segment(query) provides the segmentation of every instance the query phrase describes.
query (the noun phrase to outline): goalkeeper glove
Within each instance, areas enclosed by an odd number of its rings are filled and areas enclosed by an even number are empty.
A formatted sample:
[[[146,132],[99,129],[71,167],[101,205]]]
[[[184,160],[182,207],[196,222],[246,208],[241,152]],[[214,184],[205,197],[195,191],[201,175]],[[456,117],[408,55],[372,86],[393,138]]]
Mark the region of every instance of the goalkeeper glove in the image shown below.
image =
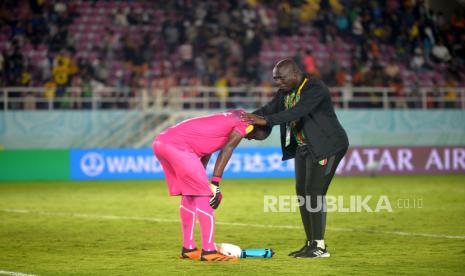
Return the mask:
[[[219,182],[213,181],[212,181],[210,185],[210,188],[213,194],[209,202],[210,206],[214,209],[217,209],[222,199],[222,195],[220,191],[219,184]]]

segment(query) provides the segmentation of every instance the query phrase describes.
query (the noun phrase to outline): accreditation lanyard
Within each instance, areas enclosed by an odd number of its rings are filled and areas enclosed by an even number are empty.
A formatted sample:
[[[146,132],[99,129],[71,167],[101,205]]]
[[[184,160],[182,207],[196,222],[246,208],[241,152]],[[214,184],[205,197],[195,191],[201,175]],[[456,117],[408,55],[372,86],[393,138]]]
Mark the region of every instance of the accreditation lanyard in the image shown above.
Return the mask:
[[[286,94],[285,103],[286,110],[288,110],[296,105],[296,102],[301,99],[300,98],[301,90],[308,80],[306,77],[298,89],[297,92],[295,91],[292,92],[287,95]],[[292,122],[287,122],[286,125],[286,135],[285,144],[286,148],[290,144],[292,127],[296,124],[291,124],[295,122],[294,121]]]

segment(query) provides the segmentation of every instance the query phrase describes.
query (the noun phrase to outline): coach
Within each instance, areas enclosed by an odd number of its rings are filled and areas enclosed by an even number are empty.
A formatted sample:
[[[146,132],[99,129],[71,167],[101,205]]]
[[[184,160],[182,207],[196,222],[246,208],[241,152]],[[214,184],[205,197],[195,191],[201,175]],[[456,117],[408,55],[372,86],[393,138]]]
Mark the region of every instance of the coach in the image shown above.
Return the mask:
[[[294,61],[290,59],[285,59],[278,62],[273,69],[273,78],[279,88],[273,99],[269,103],[253,112],[244,114],[244,120],[250,120],[254,125],[269,126],[280,125],[283,160],[295,158],[296,192],[300,199],[305,199],[305,202],[301,202],[300,211],[302,222],[305,230],[307,241],[301,249],[290,253],[289,256],[300,258],[330,257],[324,242],[324,237],[326,222],[326,194],[337,167],[350,145],[345,131],[339,122],[333,108],[329,91],[326,85],[319,79],[305,75]]]

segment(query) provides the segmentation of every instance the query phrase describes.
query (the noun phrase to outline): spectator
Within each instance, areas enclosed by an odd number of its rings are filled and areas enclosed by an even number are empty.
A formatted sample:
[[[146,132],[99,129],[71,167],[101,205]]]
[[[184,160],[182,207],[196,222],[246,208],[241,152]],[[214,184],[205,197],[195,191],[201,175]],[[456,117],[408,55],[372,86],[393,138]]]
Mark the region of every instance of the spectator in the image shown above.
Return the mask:
[[[60,1],[57,1],[54,6],[54,11],[58,14],[63,14],[67,12],[67,8],[66,4]]]
[[[384,72],[387,77],[388,77],[388,81],[391,82],[399,78],[400,77],[399,75],[400,69],[397,63],[396,63],[392,58],[385,67]]]
[[[451,60],[451,56],[449,51],[442,41],[438,41],[440,42],[434,46],[433,45],[432,54],[436,62],[445,63]]]
[[[419,72],[423,71],[423,67],[425,63],[425,62],[422,49],[418,47],[418,48],[415,49],[415,53],[411,61],[411,63],[410,65],[413,71]]]
[[[444,107],[447,108],[455,108],[457,104],[458,95],[456,90],[457,84],[456,82],[451,75],[448,75],[446,82],[446,92],[444,95]]]
[[[359,16],[357,16],[352,24],[352,33],[354,36],[354,37],[358,44],[361,44],[362,40],[363,42],[364,29],[362,23],[361,17]]]
[[[54,99],[55,99],[57,86],[55,82],[51,79],[47,81],[44,86],[44,99],[45,101],[40,104],[40,108],[43,109],[47,109],[52,108]]]
[[[408,107],[411,108],[421,108],[422,106],[422,95],[420,89],[420,84],[418,80],[414,80],[413,84],[408,91],[409,92],[407,95],[408,103]]]
[[[145,26],[149,25],[150,24],[152,20],[152,16],[148,9],[143,9],[140,15],[140,23]]]
[[[349,23],[347,15],[345,10],[343,10],[337,17],[336,22],[339,33],[343,36],[346,36],[346,32],[349,26]]]
[[[119,8],[114,12],[113,17],[113,21],[115,25],[120,26],[124,26],[122,27],[128,26],[127,14],[128,10],[126,8],[123,12],[123,10]]]
[[[184,69],[188,70],[192,70],[191,69],[193,65],[193,57],[194,59],[193,52],[193,48],[192,44],[188,43],[184,43],[186,44],[182,44],[179,48],[179,56],[183,64]]]
[[[430,36],[428,35],[424,35],[423,39],[423,43],[424,55],[425,65],[429,68],[431,68],[431,60],[430,58],[432,50],[433,44],[433,43]]]
[[[279,4],[278,9],[277,15],[278,25],[278,34],[281,35],[291,35],[291,19],[292,21],[291,14],[291,7],[289,3],[283,2]]]
[[[315,61],[311,50],[307,49],[305,52],[305,54],[303,57],[303,63],[306,73],[310,75],[314,75],[317,73],[316,70]]]
[[[226,106],[221,104],[221,103],[225,103],[229,95],[228,86],[228,81],[226,77],[227,76],[222,75],[222,77],[218,78],[215,83],[216,91],[216,93],[215,93],[219,100],[218,106],[215,107],[218,108],[222,108],[222,109],[226,108]]]
[[[85,75],[82,79],[81,84],[80,82],[81,96],[82,107],[85,109],[91,109],[92,107],[92,100],[91,100],[93,93],[93,88],[91,84],[91,80],[89,75]]]

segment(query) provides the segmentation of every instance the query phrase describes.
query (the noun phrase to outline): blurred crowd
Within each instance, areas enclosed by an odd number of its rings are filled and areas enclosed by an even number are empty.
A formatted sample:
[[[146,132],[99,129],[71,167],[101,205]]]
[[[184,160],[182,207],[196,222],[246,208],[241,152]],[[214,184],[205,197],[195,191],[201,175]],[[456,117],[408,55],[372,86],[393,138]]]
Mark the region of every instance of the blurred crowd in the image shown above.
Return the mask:
[[[313,21],[315,26],[321,30],[321,39],[324,44],[334,40],[338,35],[353,42],[352,65],[348,73],[352,75],[352,82],[356,85],[374,86],[385,85],[393,78],[398,77],[399,67],[406,67],[415,72],[442,70],[441,73],[458,81],[463,81],[465,64],[465,10],[458,10],[452,17],[445,17],[443,13],[427,9],[424,0],[412,1],[341,1],[336,5],[329,5],[338,1],[321,0],[320,9]],[[331,77],[335,72],[331,70],[331,75],[326,77],[328,82],[341,85],[340,80]],[[382,52],[386,45],[392,46],[395,51],[392,55]]]
[[[271,85],[271,70],[274,62],[263,62],[263,46],[271,43],[275,38],[300,36],[305,28],[315,29],[312,33],[322,45],[333,45],[342,40],[350,46],[350,63],[342,64],[334,52],[327,50],[329,57],[321,66],[317,66],[315,53],[311,46],[299,46],[293,55],[307,73],[319,76],[330,86],[385,86],[395,88],[397,96],[405,94],[406,74],[412,74],[409,85],[459,86],[465,84],[465,19],[463,9],[451,16],[427,9],[423,0],[292,0],[288,1],[268,0],[204,1],[186,0],[164,1],[117,1],[7,0],[0,3],[0,26],[2,47],[0,57],[0,86],[22,86],[45,87],[44,97],[72,96],[74,92],[68,87],[80,87],[83,92],[80,97],[91,97],[94,90],[107,86],[118,87],[121,92],[117,96],[134,96],[139,88],[167,88],[176,85],[198,85],[226,87]],[[120,4],[104,16],[109,22],[102,31],[93,33],[94,42],[84,45],[78,41],[73,27],[82,17],[83,2],[92,9],[107,8],[110,3]],[[418,76],[427,76],[429,81],[425,85]],[[31,95],[17,92],[11,96],[26,97]],[[109,108],[128,105],[123,103],[107,106]],[[91,35],[97,28],[87,30]],[[133,8],[136,3],[140,9]]]

